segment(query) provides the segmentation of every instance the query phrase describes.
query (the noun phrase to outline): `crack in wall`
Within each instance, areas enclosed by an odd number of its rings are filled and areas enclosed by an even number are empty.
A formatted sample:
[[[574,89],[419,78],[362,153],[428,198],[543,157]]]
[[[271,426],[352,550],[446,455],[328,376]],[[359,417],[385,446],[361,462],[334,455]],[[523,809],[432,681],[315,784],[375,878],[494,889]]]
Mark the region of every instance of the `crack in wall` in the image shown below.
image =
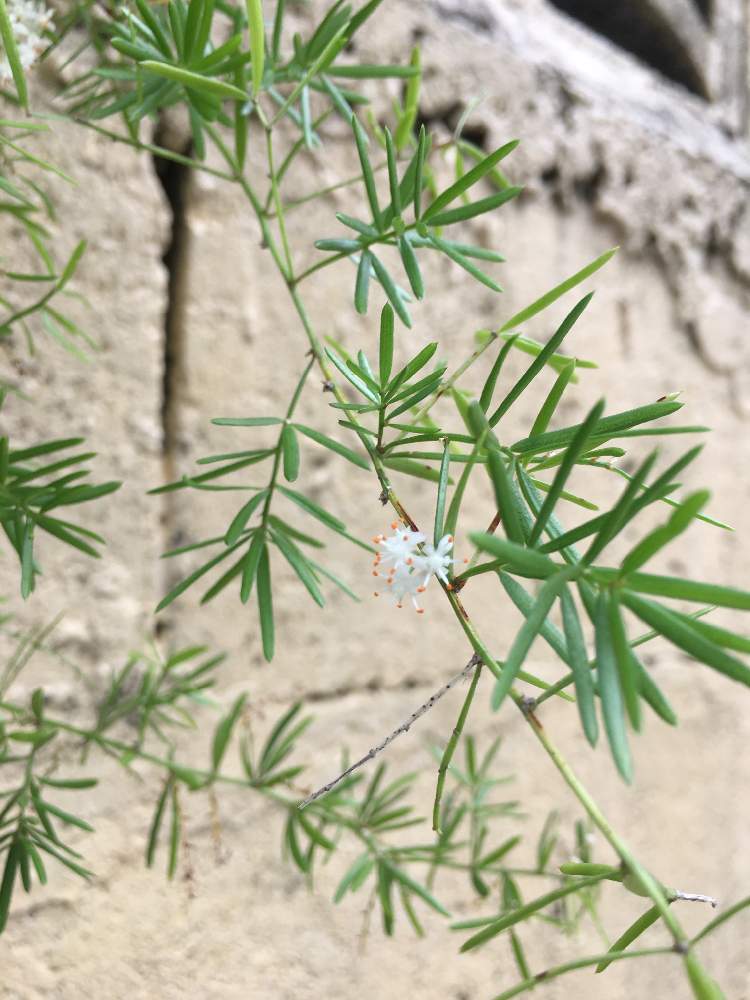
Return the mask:
[[[190,168],[180,163],[154,156],[153,161],[155,174],[164,192],[171,215],[171,224],[162,259],[167,275],[166,302],[164,317],[162,394],[160,407],[162,431],[162,451],[166,475],[170,479],[174,478],[178,435],[178,422],[176,401],[184,336],[183,312],[181,289],[187,231],[185,215],[185,194]],[[155,144],[161,145],[164,138],[161,122],[154,137]],[[188,143],[176,152],[189,156],[190,148]]]
[[[164,483],[171,482],[178,478],[178,457],[180,448],[179,392],[183,369],[185,338],[184,309],[185,300],[183,292],[188,234],[185,204],[190,168],[175,161],[153,156],[154,172],[163,190],[171,216],[168,236],[161,259],[166,272],[166,300],[163,323],[163,364],[160,409]],[[177,520],[174,495],[167,493],[162,496],[162,512],[161,517],[163,544],[165,551],[180,543],[180,531]],[[153,142],[187,157],[191,154],[191,141],[181,136],[176,142],[169,122],[163,117],[159,120]],[[158,618],[155,627],[157,635],[169,627],[168,619]],[[165,569],[165,593],[174,583],[171,569]]]

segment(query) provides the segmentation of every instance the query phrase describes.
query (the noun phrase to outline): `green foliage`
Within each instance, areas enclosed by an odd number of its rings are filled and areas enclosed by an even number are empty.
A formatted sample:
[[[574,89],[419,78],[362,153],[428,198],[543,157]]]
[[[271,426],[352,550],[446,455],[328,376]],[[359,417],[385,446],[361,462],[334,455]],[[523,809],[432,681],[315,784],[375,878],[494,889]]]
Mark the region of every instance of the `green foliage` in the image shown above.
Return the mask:
[[[4,52],[9,64],[19,104],[24,108],[28,108],[28,91],[24,71],[10,19],[6,0],[0,0],[0,41]]]
[[[70,454],[70,450],[83,443],[83,438],[68,438],[20,448],[11,448],[8,437],[0,437],[0,525],[20,564],[20,588],[25,599],[34,591],[37,576],[41,573],[35,554],[35,542],[39,530],[86,554],[98,558],[100,554],[95,545],[105,545],[103,537],[89,529],[51,514],[60,508],[83,504],[110,494],[119,489],[120,482],[108,482],[98,485],[90,485],[81,482],[89,473],[81,464],[96,456],[92,452]]]
[[[4,259],[0,257],[0,273],[13,288],[0,295],[0,338],[7,337],[20,328],[32,352],[40,330],[74,356],[82,360],[89,360],[79,342],[95,349],[95,343],[63,310],[60,300],[72,294],[69,287],[86,248],[85,240],[78,242],[62,267],[57,266],[48,223],[56,221],[54,206],[37,179],[37,174],[53,174],[70,183],[72,179],[53,164],[33,154],[30,143],[50,130],[44,123],[1,119],[0,124],[0,193],[6,197],[0,204],[0,218],[7,217],[19,225],[37,266],[35,270],[19,270],[15,255],[11,257],[10,266],[6,268]]]
[[[356,239],[325,239],[316,241],[316,248],[334,253],[333,261],[350,256],[357,264],[355,307],[359,313],[367,313],[369,281],[373,278],[380,283],[392,308],[407,327],[411,327],[411,319],[406,304],[409,297],[394,281],[386,266],[373,248],[380,246],[397,246],[410,288],[418,300],[424,297],[424,285],[415,250],[427,248],[444,254],[483,284],[495,291],[501,288],[472,262],[470,258],[503,261],[502,255],[476,247],[445,240],[439,235],[443,227],[467,220],[499,207],[520,193],[521,188],[509,187],[494,195],[453,209],[447,209],[490,173],[497,163],[519,144],[514,140],[485,158],[441,193],[422,211],[421,195],[425,181],[424,164],[429,151],[429,142],[425,129],[421,128],[415,149],[403,173],[399,175],[396,148],[389,130],[384,129],[390,197],[388,205],[381,209],[378,200],[374,170],[370,159],[366,134],[356,117],[351,119],[370,211],[370,221],[337,214],[338,221],[358,234]],[[405,221],[403,212],[408,205],[414,210],[412,222]]]
[[[0,764],[11,777],[0,793],[0,931],[7,922],[13,890],[46,882],[50,856],[83,878],[91,874],[64,834],[71,828],[90,831],[85,794],[95,781],[87,774],[57,774],[61,748],[73,739],[85,758],[102,750],[127,768],[136,760],[154,770],[155,806],[144,840],[147,866],[162,860],[169,879],[179,871],[185,798],[230,784],[262,796],[280,810],[285,856],[308,882],[346,837],[358,854],[338,883],[336,902],[367,887],[387,935],[404,919],[421,936],[423,912],[449,916],[434,885],[444,869],[465,872],[469,892],[490,905],[489,914],[453,925],[471,933],[460,949],[469,952],[504,934],[520,980],[500,1000],[539,986],[525,953],[522,925],[545,923],[568,933],[595,913],[602,886],[648,897],[651,905],[599,955],[573,959],[541,974],[546,979],[655,952],[631,947],[659,919],[678,953],[695,997],[719,997],[721,991],[697,959],[693,946],[723,922],[719,917],[690,941],[673,911],[684,894],[667,888],[639,864],[555,746],[541,718],[548,698],[571,702],[592,748],[604,732],[615,767],[628,782],[634,775],[630,750],[647,708],[673,726],[675,713],[636,650],[647,641],[664,640],[708,668],[748,687],[750,638],[702,619],[714,607],[750,611],[750,592],[651,571],[650,563],[695,524],[728,527],[705,512],[708,491],[680,495],[679,477],[700,451],[696,446],[660,471],[657,453],[640,454],[639,439],[705,431],[667,421],[684,405],[671,396],[609,414],[602,400],[573,425],[561,426],[560,411],[582,372],[596,365],[566,352],[594,294],[583,287],[616,252],[604,252],[490,330],[480,331],[471,357],[456,359],[450,338],[409,349],[395,323],[412,326],[409,304],[428,293],[429,252],[442,256],[494,293],[502,290],[483,265],[504,262],[504,255],[477,243],[472,221],[501,210],[510,218],[521,188],[503,173],[515,139],[486,154],[457,133],[438,148],[419,119],[421,56],[414,48],[408,66],[352,63],[350,42],[378,10],[381,0],[355,8],[339,0],[303,35],[290,32],[283,0],[271,12],[258,0],[238,6],[219,0],[136,1],[105,13],[80,0],[60,20],[61,37],[81,29],[85,41],[70,58],[86,62],[64,92],[68,114],[86,128],[238,186],[304,331],[309,358],[282,414],[216,417],[214,426],[239,428],[248,445],[197,459],[201,470],[151,490],[154,496],[180,490],[241,492],[238,508],[220,534],[178,546],[164,557],[196,560],[155,609],[160,612],[213,573],[201,605],[234,587],[242,604],[257,601],[256,640],[270,662],[279,644],[277,570],[287,566],[309,599],[322,608],[328,581],[356,599],[346,582],[317,560],[328,531],[372,552],[356,535],[358,510],[340,512],[314,493],[308,475],[313,450],[380,493],[401,525],[418,532],[402,490],[434,491],[434,520],[414,549],[439,584],[475,654],[461,676],[473,674],[452,733],[441,749],[430,835],[415,841],[414,774],[387,778],[383,763],[359,770],[453,686],[446,685],[379,746],[317,793],[301,798],[295,750],[309,723],[299,702],[281,714],[257,749],[252,701],[242,692],[214,724],[205,766],[180,757],[180,731],[203,725],[221,658],[200,647],[130,656],[99,693],[88,726],[51,715],[42,689],[19,702],[10,687],[52,626],[20,637],[0,676]],[[13,216],[39,263],[39,270],[2,272],[15,291],[0,300],[0,336],[42,330],[80,358],[82,331],[59,309],[86,245],[78,243],[58,267],[45,221],[54,209],[30,172],[60,172],[30,152],[29,142],[46,124],[0,121],[0,211]],[[93,557],[103,541],[93,530],[52,515],[58,508],[104,498],[120,484],[87,485],[76,436],[18,448],[0,437],[0,521],[19,570],[21,594],[29,597],[40,572],[35,544],[40,530]],[[519,802],[497,800],[499,739],[481,752],[467,727],[475,698],[489,673],[491,707],[509,713],[513,703],[588,815],[573,831],[577,861],[553,867],[561,838],[555,812],[544,821],[530,865],[520,863]],[[347,259],[354,267],[354,309],[367,316],[373,284],[383,290],[376,352],[319,336],[306,308],[304,287],[319,271]],[[326,120],[335,114],[350,128],[357,175],[292,199],[288,175],[303,151],[323,147]],[[361,209],[335,216],[346,233],[314,242],[322,255],[300,265],[291,209],[346,186],[361,193]],[[515,636],[480,635],[463,600],[481,574],[522,618]],[[175,153],[142,140],[142,123],[175,106],[186,109],[193,139],[190,153]],[[376,122],[361,84],[386,78],[404,81],[389,120]],[[0,0],[0,31],[21,105],[28,96],[4,1]],[[552,682],[526,670],[539,638],[553,650],[560,670]],[[587,497],[592,476],[624,478],[619,496],[602,510]],[[314,369],[324,381],[317,414],[304,423],[294,417]],[[523,395],[534,418],[515,442],[504,419]],[[615,855],[615,864],[593,862],[587,834],[596,826]],[[462,572],[453,571],[452,538],[460,533],[476,547]],[[555,331],[544,343],[531,336],[528,324],[546,312]],[[487,515],[469,524],[464,501],[470,490]],[[474,364],[480,372],[478,400],[461,379]],[[515,351],[526,363],[519,377],[508,378],[506,363]],[[626,528],[631,540],[623,559],[610,556]],[[643,512],[671,508],[641,531]],[[587,513],[565,528],[566,504]],[[249,154],[267,157],[264,169],[248,169]],[[633,473],[617,465],[635,445]],[[563,298],[577,289],[578,302],[558,313]],[[81,798],[80,813],[67,810],[67,799]],[[416,567],[399,572],[416,584]],[[636,619],[650,630],[632,635]],[[706,606],[686,613],[683,602]]]
[[[324,544],[272,511],[277,497],[285,499],[291,512],[301,510],[307,517],[360,546],[369,549],[367,545],[349,534],[343,522],[305,494],[282,485],[278,482],[280,471],[287,481],[295,481],[300,471],[300,435],[361,469],[370,469],[364,456],[322,432],[291,420],[297,400],[310,370],[309,364],[299,381],[285,418],[216,418],[213,423],[223,426],[258,427],[275,426],[280,428],[273,447],[211,456],[199,462],[216,466],[212,470],[150,491],[156,493],[186,488],[252,491],[254,495],[240,508],[223,536],[185,545],[166,553],[164,557],[175,557],[208,547],[218,547],[220,551],[175,585],[160,602],[156,610],[162,611],[196,582],[230,556],[236,554],[236,561],[202,594],[201,603],[208,603],[233,581],[240,580],[240,598],[246,603],[257,578],[258,610],[265,658],[270,661],[275,652],[274,621],[269,548],[273,547],[288,563],[311,598],[322,608],[325,602],[320,586],[323,576],[351,596],[349,588],[334,574],[320,566],[307,554],[307,550],[321,548]],[[266,461],[270,461],[271,471],[267,487],[238,484],[216,485],[214,481]],[[257,524],[250,523],[257,514]]]

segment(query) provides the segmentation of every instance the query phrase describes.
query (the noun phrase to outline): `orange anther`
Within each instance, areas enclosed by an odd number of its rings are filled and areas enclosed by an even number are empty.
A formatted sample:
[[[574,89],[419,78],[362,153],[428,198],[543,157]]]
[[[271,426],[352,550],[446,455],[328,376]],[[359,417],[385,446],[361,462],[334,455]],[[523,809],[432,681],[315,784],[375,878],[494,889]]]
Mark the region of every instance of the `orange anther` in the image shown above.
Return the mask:
[[[425,592],[426,588],[427,587],[421,586],[417,588],[417,592],[420,593],[421,593]]]
[[[392,530],[396,530],[398,526],[398,522],[397,521],[393,521],[391,524],[391,528]]]
[[[411,558],[409,558],[405,560],[406,565],[412,565],[413,563],[413,559]]]
[[[400,603],[398,603],[397,606],[397,608],[401,609],[404,606]]]
[[[452,583],[448,583],[445,588],[449,591],[453,591],[454,589],[454,587]]]
[[[423,614],[425,609],[420,608],[416,609],[416,610],[418,614]]]
[[[378,577],[379,575],[379,573],[375,570],[373,570],[372,573],[373,576]]]
[[[373,592],[373,596],[377,597],[381,596],[379,594],[379,592]]]
[[[469,562],[469,558],[464,558],[463,562],[464,564],[468,564]]]
[[[448,539],[451,544],[454,540],[454,536],[450,535],[449,537],[448,535]]]

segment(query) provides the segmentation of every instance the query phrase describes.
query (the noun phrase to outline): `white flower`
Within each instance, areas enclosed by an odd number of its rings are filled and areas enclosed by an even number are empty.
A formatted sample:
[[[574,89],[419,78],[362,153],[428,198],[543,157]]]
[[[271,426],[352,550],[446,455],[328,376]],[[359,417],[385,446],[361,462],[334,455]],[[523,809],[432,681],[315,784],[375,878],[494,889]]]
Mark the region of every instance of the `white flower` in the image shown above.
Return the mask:
[[[382,568],[388,568],[394,571],[402,567],[412,565],[418,546],[427,540],[423,533],[406,528],[400,528],[397,521],[390,526],[395,529],[395,534],[387,538],[381,534],[372,540],[384,550],[378,553],[375,560],[376,565]]]
[[[402,607],[404,598],[409,597],[418,613],[423,613],[416,596],[424,591],[433,574],[450,590],[451,586],[448,574],[455,561],[450,554],[453,547],[453,536],[445,535],[435,547],[422,532],[399,526],[399,522],[393,522],[392,527],[394,534],[388,537],[379,534],[373,540],[380,548],[375,557],[373,571],[375,577],[385,576],[385,586],[388,592],[396,601],[398,607]]]
[[[419,575],[407,566],[401,566],[388,578],[389,592],[396,602],[398,608],[402,608],[404,597],[409,597],[417,613],[424,614],[424,609],[419,606],[416,594],[423,592],[425,588],[420,582]]]
[[[9,0],[8,11],[12,31],[23,69],[27,69],[34,64],[49,45],[49,41],[43,36],[52,25],[52,13],[43,4],[34,0]],[[7,58],[4,53],[0,55],[0,84],[12,81],[12,74]]]
[[[417,555],[414,560],[416,571],[421,577],[423,585],[426,586],[433,574],[448,587],[450,585],[447,573],[457,560],[451,559],[450,553],[453,547],[453,536],[445,535],[436,546],[429,542],[424,543],[423,554]]]

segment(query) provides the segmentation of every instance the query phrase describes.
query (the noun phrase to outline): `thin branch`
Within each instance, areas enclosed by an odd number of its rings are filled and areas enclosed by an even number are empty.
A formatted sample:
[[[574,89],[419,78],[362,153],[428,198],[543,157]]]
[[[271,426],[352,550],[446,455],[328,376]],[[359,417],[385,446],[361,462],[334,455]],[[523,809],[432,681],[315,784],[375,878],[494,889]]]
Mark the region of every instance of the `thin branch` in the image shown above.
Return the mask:
[[[713,909],[718,908],[719,902],[715,897],[702,894],[683,892],[679,890],[674,890],[675,899],[686,901],[694,902],[709,903]]]
[[[468,677],[477,665],[481,663],[480,657],[475,654],[461,672],[457,674],[451,679],[416,710],[397,728],[379,744],[331,781],[320,788],[299,804],[299,808],[302,809],[331,790],[344,779],[381,753],[384,749],[400,735],[408,732],[413,723],[432,708],[449,690],[462,680]]]

